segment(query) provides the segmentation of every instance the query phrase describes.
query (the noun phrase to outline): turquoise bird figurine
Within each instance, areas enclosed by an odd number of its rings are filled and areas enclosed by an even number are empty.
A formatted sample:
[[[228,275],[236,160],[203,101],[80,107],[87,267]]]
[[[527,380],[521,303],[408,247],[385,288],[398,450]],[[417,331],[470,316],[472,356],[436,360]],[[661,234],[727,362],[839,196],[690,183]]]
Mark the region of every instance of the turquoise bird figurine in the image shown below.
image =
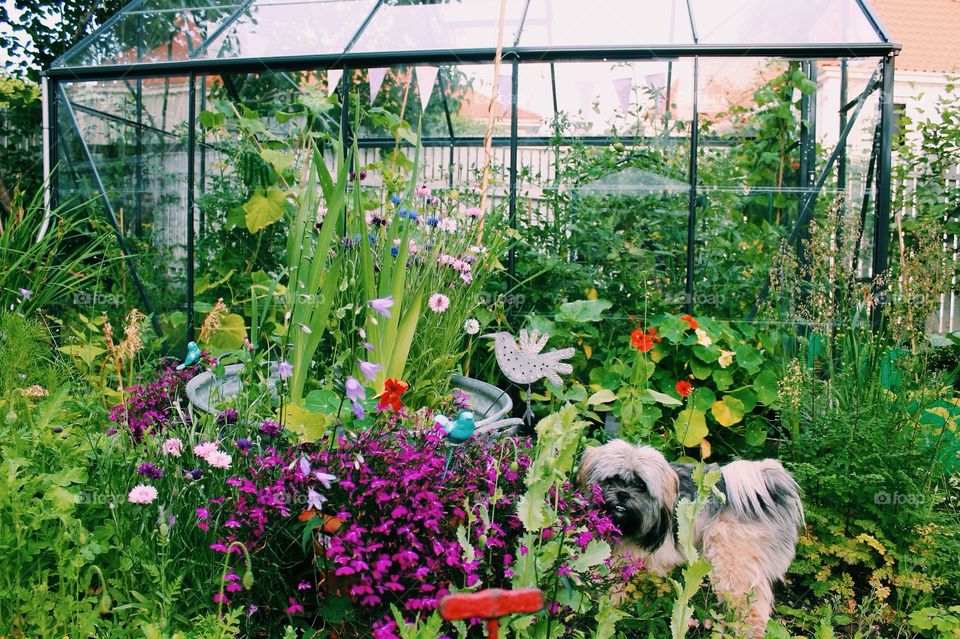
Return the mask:
[[[473,413],[469,411],[462,411],[458,416],[456,420],[452,421],[444,415],[438,415],[435,419],[435,423],[441,426],[445,432],[450,443],[454,445],[460,445],[464,443],[474,434],[476,426]],[[450,465],[453,452],[452,446],[448,451],[446,458],[446,462],[444,472],[444,478]]]
[[[201,348],[194,342],[192,341],[188,343],[186,356],[183,362],[176,367],[176,370],[182,370],[189,366],[191,366],[200,360],[201,354]]]
[[[462,411],[455,421],[449,423],[443,426],[449,440],[454,444],[461,444],[465,442],[474,434],[476,426],[474,418],[474,414],[470,411]]]

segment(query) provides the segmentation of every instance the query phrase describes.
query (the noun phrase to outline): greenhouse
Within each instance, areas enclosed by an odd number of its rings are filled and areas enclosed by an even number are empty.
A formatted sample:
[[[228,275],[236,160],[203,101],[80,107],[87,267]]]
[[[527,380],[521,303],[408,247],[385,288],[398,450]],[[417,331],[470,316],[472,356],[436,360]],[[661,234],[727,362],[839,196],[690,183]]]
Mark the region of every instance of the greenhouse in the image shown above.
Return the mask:
[[[0,1],[0,168],[0,638],[299,639],[956,639],[960,624],[960,50],[958,0],[31,0]]]
[[[865,280],[886,269],[893,114],[890,94],[896,47],[862,0],[819,0],[815,3],[693,0],[643,3],[641,24],[618,20],[639,10],[631,0],[605,1],[586,14],[575,0],[509,0],[474,0],[450,3],[363,0],[208,2],[135,1],[61,58],[45,74],[48,167],[56,167],[54,198],[98,198],[106,217],[132,253],[160,254],[169,278],[161,302],[155,287],[142,285],[138,258],[129,260],[130,274],[147,310],[178,310],[194,318],[198,242],[227,219],[226,211],[210,209],[206,197],[223,164],[223,146],[202,118],[218,108],[290,111],[305,89],[342,97],[356,90],[372,108],[402,104],[411,123],[421,122],[420,174],[430,187],[477,187],[487,130],[494,177],[489,184],[490,197],[505,204],[510,227],[535,230],[545,246],[570,253],[569,238],[542,238],[547,219],[559,224],[554,205],[559,191],[597,193],[577,180],[561,185],[563,150],[572,146],[628,148],[620,162],[654,155],[643,171],[688,187],[659,194],[655,206],[667,212],[660,268],[668,270],[665,295],[689,312],[695,309],[732,319],[752,316],[751,299],[763,290],[763,276],[741,287],[736,307],[715,302],[728,294],[707,265],[728,250],[711,244],[730,221],[718,210],[760,211],[792,241],[802,236],[815,210],[843,195],[848,206],[860,206],[863,248],[856,269]],[[697,169],[701,163],[741,142],[734,124],[736,109],[752,102],[755,89],[788,67],[810,83],[796,119],[779,132],[792,143],[790,167],[748,180]],[[385,126],[365,116],[354,132],[349,108],[334,111],[348,137],[355,135],[365,163],[398,143]],[[522,254],[510,251],[510,273],[527,273]]]

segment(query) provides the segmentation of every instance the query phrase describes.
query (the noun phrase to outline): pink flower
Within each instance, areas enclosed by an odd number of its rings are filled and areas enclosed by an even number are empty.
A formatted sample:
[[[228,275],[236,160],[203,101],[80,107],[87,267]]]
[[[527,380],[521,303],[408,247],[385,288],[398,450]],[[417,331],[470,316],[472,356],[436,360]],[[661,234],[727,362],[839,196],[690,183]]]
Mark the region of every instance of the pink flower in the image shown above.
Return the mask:
[[[217,592],[213,597],[213,602],[219,604],[225,604],[229,603],[227,596],[221,592]]]
[[[163,442],[161,450],[163,454],[172,456],[178,458],[180,457],[182,448],[182,441],[178,438],[170,438]]]
[[[414,195],[422,197],[429,197],[432,192],[430,188],[425,185],[422,185],[415,188]]]
[[[357,403],[365,400],[365,392],[363,387],[356,378],[350,376],[346,379],[345,386],[345,394],[352,402]]]
[[[478,207],[468,207],[465,211],[466,215],[473,218],[479,218],[483,216],[483,211]]]
[[[282,382],[292,376],[293,372],[293,368],[291,364],[285,361],[281,361],[278,365],[277,370],[277,375]]]
[[[128,494],[128,502],[136,504],[149,504],[156,500],[158,493],[155,487],[138,483]]]
[[[230,467],[232,462],[232,458],[229,454],[219,450],[215,450],[208,454],[205,459],[213,468],[226,469]]]
[[[196,456],[206,460],[210,454],[218,450],[218,446],[216,442],[201,442],[193,447],[193,451]]]
[[[440,314],[444,312],[449,308],[450,302],[449,298],[445,295],[440,293],[433,293],[428,300],[428,307],[435,313]]]

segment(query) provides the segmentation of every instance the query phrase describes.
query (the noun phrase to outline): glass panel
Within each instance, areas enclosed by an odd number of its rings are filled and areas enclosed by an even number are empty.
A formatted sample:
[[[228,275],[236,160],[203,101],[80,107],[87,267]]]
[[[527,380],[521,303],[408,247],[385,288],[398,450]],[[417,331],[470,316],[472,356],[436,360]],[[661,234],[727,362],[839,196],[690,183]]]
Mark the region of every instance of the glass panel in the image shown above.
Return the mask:
[[[173,313],[184,310],[185,298],[186,216],[186,167],[187,163],[185,125],[187,80],[177,76],[167,81],[105,81],[64,84],[79,131],[78,137],[65,107],[60,109],[60,130],[64,136],[61,156],[69,179],[61,182],[61,197],[74,193],[86,199],[98,195],[93,183],[93,170],[99,176],[129,247],[136,256],[136,267],[163,326],[182,323]],[[121,287],[123,299],[89,296],[96,304],[117,304],[143,308],[131,281],[125,280]],[[101,199],[91,203],[93,214],[106,221],[106,212]],[[81,140],[85,143],[92,159],[92,166],[82,163]]]
[[[356,52],[438,50],[452,50],[476,48],[495,48],[497,41],[500,0],[464,0],[460,3],[385,5],[380,8],[352,50]],[[513,45],[522,14],[523,2],[514,1],[508,3],[504,31],[504,46],[508,47]]]
[[[375,4],[375,0],[330,0],[307,2],[292,0],[258,0],[221,35],[208,48],[205,57],[220,58],[246,58],[335,53],[343,51]]]
[[[135,11],[126,13],[106,31],[98,35],[87,45],[68,54],[57,66],[93,66],[186,60],[194,56],[196,51],[236,10],[231,6],[213,6],[182,9],[167,9],[151,12]]]
[[[787,0],[690,0],[700,44],[747,44],[872,43],[880,42],[878,35],[854,0],[807,0],[803,2]]]
[[[692,105],[692,62],[689,58],[675,61],[575,63],[555,64],[558,108],[571,135],[661,135],[664,131],[664,120],[670,111],[671,125],[690,120]],[[550,100],[547,92],[540,100]],[[523,95],[526,89],[524,84],[519,92]]]
[[[580,47],[685,44],[693,44],[688,10],[685,0],[607,0],[591,4],[587,9],[581,0],[532,0],[524,25],[520,47]]]

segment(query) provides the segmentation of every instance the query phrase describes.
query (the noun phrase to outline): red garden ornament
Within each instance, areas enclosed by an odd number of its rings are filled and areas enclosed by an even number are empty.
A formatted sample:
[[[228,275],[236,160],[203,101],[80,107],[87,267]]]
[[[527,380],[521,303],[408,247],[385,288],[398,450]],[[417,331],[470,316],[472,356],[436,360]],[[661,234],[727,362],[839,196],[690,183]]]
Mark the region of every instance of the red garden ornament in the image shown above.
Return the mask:
[[[521,613],[530,614],[538,612],[544,608],[545,600],[543,592],[535,587],[515,590],[488,589],[473,593],[462,593],[445,596],[439,603],[439,612],[444,620],[461,620],[478,618],[486,620],[488,639],[498,639],[499,619],[505,615]]]

